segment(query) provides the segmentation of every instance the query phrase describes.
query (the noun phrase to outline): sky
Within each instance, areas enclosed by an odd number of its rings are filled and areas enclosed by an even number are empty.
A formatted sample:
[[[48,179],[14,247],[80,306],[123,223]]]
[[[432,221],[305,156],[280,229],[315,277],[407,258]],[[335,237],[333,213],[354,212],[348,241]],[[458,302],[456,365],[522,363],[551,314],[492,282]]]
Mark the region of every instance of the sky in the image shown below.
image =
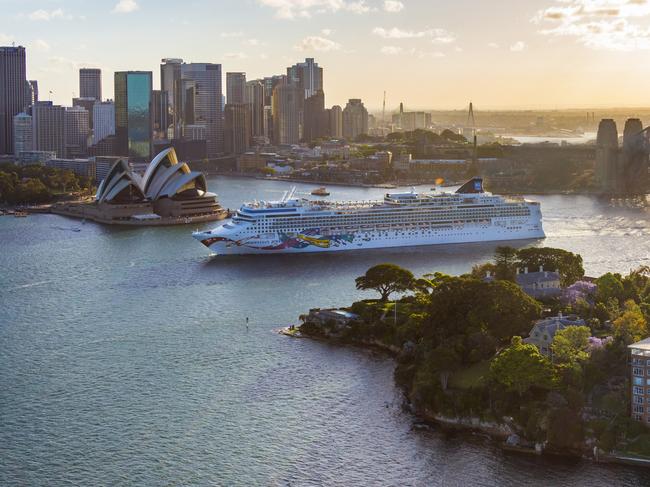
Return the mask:
[[[78,70],[81,66],[102,68],[104,97],[112,98],[114,70],[152,70],[158,88],[160,59],[178,56],[188,62],[220,62],[225,71],[246,71],[248,79],[286,73],[286,67],[311,56],[324,68],[324,88],[327,105],[344,104],[348,98],[361,98],[370,109],[380,109],[385,90],[388,110],[403,102],[407,109],[464,109],[471,99],[477,109],[540,109],[633,106],[650,106],[650,90],[644,85],[650,74],[650,0],[190,0],[0,0],[0,45],[24,45],[27,49],[28,78],[38,80],[41,97],[67,106],[78,92]]]

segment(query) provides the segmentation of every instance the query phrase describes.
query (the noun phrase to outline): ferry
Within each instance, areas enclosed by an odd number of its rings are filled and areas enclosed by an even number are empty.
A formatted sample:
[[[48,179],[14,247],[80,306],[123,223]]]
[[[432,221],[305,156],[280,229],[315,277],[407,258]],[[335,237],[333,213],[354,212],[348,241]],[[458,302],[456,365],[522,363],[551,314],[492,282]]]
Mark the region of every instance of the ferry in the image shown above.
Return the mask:
[[[257,201],[243,204],[228,221],[212,230],[194,232],[193,237],[215,253],[224,255],[241,254],[269,254],[322,252],[447,244],[545,238],[540,204],[520,197],[494,195],[484,190],[482,178],[473,178],[464,184],[455,192],[435,192],[418,194],[414,189],[409,192],[386,193],[383,200],[338,202],[313,201],[295,197],[295,187],[278,201]]]
[[[330,194],[325,187],[320,187],[311,191],[311,195],[318,196],[322,196],[327,197],[325,196],[330,196]]]

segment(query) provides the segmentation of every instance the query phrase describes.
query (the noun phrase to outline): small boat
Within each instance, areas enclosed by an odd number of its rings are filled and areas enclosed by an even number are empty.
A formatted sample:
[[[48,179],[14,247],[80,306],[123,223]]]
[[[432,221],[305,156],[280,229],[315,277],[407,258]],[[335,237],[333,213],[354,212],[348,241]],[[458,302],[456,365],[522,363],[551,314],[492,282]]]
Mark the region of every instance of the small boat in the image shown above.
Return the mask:
[[[314,189],[311,193],[311,195],[318,196],[329,196],[330,194],[326,189],[325,187],[320,187],[316,189]]]
[[[14,213],[14,217],[18,218],[19,217],[27,217],[28,215],[29,214],[25,211],[15,211]]]

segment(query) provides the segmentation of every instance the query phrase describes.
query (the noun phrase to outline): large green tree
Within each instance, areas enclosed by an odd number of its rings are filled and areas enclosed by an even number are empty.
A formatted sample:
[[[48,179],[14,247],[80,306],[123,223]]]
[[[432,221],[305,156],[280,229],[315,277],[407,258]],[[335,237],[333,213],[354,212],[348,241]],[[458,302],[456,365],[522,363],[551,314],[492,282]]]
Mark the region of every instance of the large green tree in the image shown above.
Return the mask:
[[[508,246],[498,246],[495,251],[494,259],[495,271],[495,277],[499,280],[504,280],[515,281],[516,277],[516,270],[518,253],[516,249]]]
[[[568,326],[567,328],[557,331],[552,342],[552,348],[554,361],[559,363],[572,364],[586,360],[589,356],[588,351],[591,332],[589,328],[585,326]]]
[[[490,367],[490,374],[492,379],[503,386],[508,390],[522,396],[532,388],[549,389],[552,385],[553,372],[549,360],[540,353],[536,346],[523,343],[521,336],[514,336],[510,346],[499,353],[493,360]]]
[[[392,293],[397,292],[403,292],[412,289],[414,282],[414,276],[410,271],[393,264],[379,264],[368,269],[364,276],[360,276],[355,280],[357,289],[362,290],[375,290],[381,294],[381,301],[387,301]]]
[[[615,337],[621,340],[624,344],[628,345],[647,337],[648,335],[648,329],[646,320],[639,306],[633,300],[629,300],[624,303],[623,314],[613,322],[614,328],[614,333]]]

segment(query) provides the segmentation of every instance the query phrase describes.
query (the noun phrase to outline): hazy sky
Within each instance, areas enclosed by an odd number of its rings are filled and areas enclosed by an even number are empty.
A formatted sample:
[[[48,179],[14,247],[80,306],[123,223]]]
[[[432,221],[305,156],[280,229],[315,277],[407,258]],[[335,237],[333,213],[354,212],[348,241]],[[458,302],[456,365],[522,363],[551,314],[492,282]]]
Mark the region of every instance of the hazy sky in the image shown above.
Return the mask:
[[[361,97],[369,108],[380,107],[384,89],[389,109],[404,101],[406,108],[462,108],[472,99],[477,108],[542,108],[622,106],[650,106],[650,90],[645,86],[650,74],[650,0],[215,0],[0,0],[0,44],[16,43],[28,47],[28,76],[38,80],[42,100],[51,89],[53,101],[67,105],[78,90],[78,67],[102,67],[104,97],[113,96],[112,73],[116,70],[140,69],[154,71],[154,87],[158,87],[160,58],[181,57],[187,61],[221,63],[225,71],[246,71],[249,79],[285,72],[286,66],[313,56],[325,70],[326,104],[342,104],[349,98]]]

